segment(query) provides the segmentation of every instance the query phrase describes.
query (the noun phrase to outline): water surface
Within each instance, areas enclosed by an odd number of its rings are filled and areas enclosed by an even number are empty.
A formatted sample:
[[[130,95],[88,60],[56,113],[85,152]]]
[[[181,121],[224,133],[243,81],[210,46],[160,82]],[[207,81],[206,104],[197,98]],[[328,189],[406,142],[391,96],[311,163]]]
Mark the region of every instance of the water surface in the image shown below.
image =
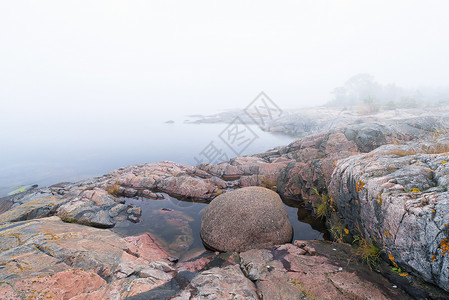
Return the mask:
[[[199,154],[211,142],[230,158],[237,156],[217,137],[228,126],[224,124],[183,124],[184,118],[176,119],[174,124],[168,124],[159,119],[155,121],[152,116],[147,119],[123,120],[113,120],[96,124],[89,120],[82,120],[78,123],[61,124],[61,128],[53,123],[30,124],[24,128],[0,132],[0,138],[2,142],[0,149],[0,197],[5,195],[16,187],[22,185],[38,184],[40,187],[66,181],[72,182],[95,176],[100,176],[117,168],[132,164],[148,163],[168,160],[188,165],[196,165],[203,157]],[[257,134],[257,138],[240,155],[263,152],[273,147],[285,145],[291,142],[292,138],[280,135],[276,135],[261,131],[257,126],[249,126]]]
[[[133,223],[129,221],[125,221],[116,225],[113,230],[123,236],[138,235],[148,232],[154,235],[157,239],[170,254],[183,260],[188,259],[205,250],[200,237],[201,218],[207,203],[189,200],[181,200],[171,197],[164,193],[165,200],[154,200],[143,198],[124,198],[127,204],[132,204],[142,208],[142,215],[139,223]],[[328,233],[322,221],[312,216],[311,212],[305,209],[299,201],[291,200],[283,200],[291,223],[294,231],[294,235],[293,240],[319,240],[328,239]]]

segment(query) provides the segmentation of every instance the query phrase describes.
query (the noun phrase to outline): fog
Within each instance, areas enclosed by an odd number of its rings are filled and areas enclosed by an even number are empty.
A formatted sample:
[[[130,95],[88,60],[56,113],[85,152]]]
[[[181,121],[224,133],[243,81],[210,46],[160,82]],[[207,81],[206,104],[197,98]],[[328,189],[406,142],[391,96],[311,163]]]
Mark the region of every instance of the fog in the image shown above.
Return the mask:
[[[211,113],[221,109],[242,107],[263,90],[282,108],[324,103],[332,99],[332,91],[357,73],[371,73],[379,82],[396,84],[406,88],[447,85],[449,74],[449,35],[447,35],[449,3],[445,1],[257,1],[109,1],[3,1],[0,5],[0,80],[1,118],[16,125],[17,119],[27,123],[47,118],[67,122],[83,118],[100,120],[112,118],[155,117],[163,114],[206,112]]]
[[[37,151],[37,145],[47,144],[35,153],[36,157],[62,139],[67,149],[74,144],[86,144],[101,135],[103,144],[127,139],[126,132],[145,137],[158,126],[144,129],[143,122],[159,122],[195,113],[213,113],[227,109],[242,109],[262,91],[266,92],[278,106],[284,109],[325,104],[335,99],[335,88],[343,86],[353,75],[368,73],[382,85],[395,84],[405,90],[428,89],[445,89],[449,75],[448,1],[348,1],[150,1],[16,1],[0,2],[0,137],[2,141],[2,164],[12,161],[24,161],[17,153]]]

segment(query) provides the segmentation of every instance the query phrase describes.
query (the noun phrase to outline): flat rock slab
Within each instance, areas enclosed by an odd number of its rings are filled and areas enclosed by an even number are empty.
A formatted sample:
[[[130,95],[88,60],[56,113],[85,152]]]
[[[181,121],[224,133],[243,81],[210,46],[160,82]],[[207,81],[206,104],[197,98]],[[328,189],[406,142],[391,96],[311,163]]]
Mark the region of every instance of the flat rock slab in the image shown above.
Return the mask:
[[[391,299],[413,299],[403,291],[393,287],[395,285],[379,274],[369,270],[368,266],[359,262],[348,244],[334,244],[322,241],[295,241],[295,245],[287,244],[269,249],[256,249],[241,253],[241,265],[244,272],[256,285],[262,299]]]
[[[42,193],[39,191],[20,194],[14,197],[5,197],[3,201],[10,209],[0,214],[0,223],[28,220],[36,218],[48,216],[54,214],[59,206],[67,201],[50,193]],[[14,203],[13,198],[18,199],[18,202]]]
[[[4,265],[0,276],[1,280],[17,278],[23,279],[27,277],[48,274],[52,273],[51,266],[53,262],[59,271],[74,268],[90,269],[112,274],[113,270],[119,263],[123,252],[127,249],[126,245],[117,235],[110,231],[105,231],[90,227],[62,222],[58,217],[50,217],[41,219],[22,222],[4,224],[0,228],[0,244],[2,248],[0,254],[0,260]]]
[[[172,278],[173,268],[168,255],[149,234],[123,239],[112,231],[75,224],[62,222],[59,217],[55,216],[41,219],[4,224],[0,226],[0,298],[3,299],[14,291],[17,297],[36,299],[44,298],[51,295],[55,299],[67,299],[73,296],[85,295],[79,299],[92,299],[113,298],[120,294],[124,297],[144,292],[163,284]]]

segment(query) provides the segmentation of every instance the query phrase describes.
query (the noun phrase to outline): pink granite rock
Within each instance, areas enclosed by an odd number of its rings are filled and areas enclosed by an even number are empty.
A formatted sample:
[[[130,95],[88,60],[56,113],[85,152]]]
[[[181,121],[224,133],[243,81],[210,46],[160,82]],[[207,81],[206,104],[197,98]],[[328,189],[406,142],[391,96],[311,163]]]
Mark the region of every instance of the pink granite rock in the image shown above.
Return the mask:
[[[293,233],[292,227],[289,221],[287,212],[280,197],[274,192],[265,188],[256,187],[243,188],[223,194],[215,198],[207,207],[202,217],[201,232],[201,237],[204,243],[209,248],[225,252],[230,251],[244,251],[256,248],[262,248],[285,243],[291,241]]]

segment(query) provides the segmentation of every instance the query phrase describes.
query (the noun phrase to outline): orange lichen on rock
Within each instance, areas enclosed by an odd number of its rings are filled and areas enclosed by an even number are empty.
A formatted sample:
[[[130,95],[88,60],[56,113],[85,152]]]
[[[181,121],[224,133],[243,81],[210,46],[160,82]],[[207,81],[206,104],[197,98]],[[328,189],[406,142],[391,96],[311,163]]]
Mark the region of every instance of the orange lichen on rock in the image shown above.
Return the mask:
[[[365,183],[360,180],[359,179],[356,183],[356,191],[358,192],[362,191],[361,190],[365,185]]]
[[[376,197],[376,201],[381,205],[382,205],[382,193],[378,193]]]
[[[443,239],[440,243],[440,247],[438,248],[442,251],[442,255],[445,256],[446,252],[449,252],[449,239]]]
[[[390,260],[397,269],[398,267],[398,266],[396,262],[395,263],[395,258],[393,257],[391,253],[389,253],[389,258]]]

